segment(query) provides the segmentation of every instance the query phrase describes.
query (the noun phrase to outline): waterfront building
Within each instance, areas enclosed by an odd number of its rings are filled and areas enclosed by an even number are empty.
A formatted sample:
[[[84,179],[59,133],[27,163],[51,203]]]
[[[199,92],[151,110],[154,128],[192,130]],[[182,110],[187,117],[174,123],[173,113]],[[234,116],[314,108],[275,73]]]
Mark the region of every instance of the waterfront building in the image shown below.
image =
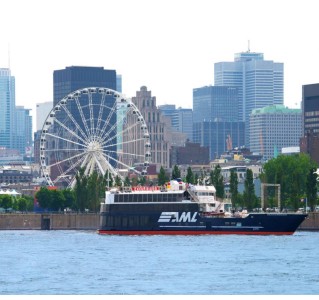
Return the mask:
[[[156,103],[156,97],[152,96],[151,91],[148,91],[146,86],[142,86],[139,91],[136,92],[136,96],[132,97],[132,101],[136,106],[142,114],[147,126],[150,135],[151,151],[151,163],[156,165],[157,173],[162,165],[165,169],[169,168],[169,153],[170,145],[169,140],[172,139],[168,136],[172,133],[170,133],[171,126],[168,118],[162,115],[161,110],[157,108]]]
[[[315,84],[302,85],[302,125],[303,135],[300,141],[300,151],[304,153],[308,153],[314,161],[316,161],[319,165],[319,83]]]
[[[245,137],[245,122],[233,122],[211,121],[203,121],[201,122],[197,122],[193,124],[194,131],[193,138],[193,143],[198,143],[202,146],[209,147],[210,154],[209,155],[210,161],[220,157],[220,155],[236,147],[240,147],[244,145]]]
[[[282,152],[282,148],[287,147],[298,146],[300,137],[302,136],[302,116],[301,109],[291,109],[281,105],[273,105],[262,108],[253,110],[250,117],[250,149],[252,152],[261,154],[267,160],[275,157]]]
[[[238,121],[238,90],[236,87],[216,86],[204,86],[206,87],[197,88],[193,89],[193,122],[197,122],[210,121],[234,122]]]
[[[15,111],[15,77],[11,75],[10,69],[6,68],[0,68],[0,147],[4,147],[8,149],[14,149],[15,147],[14,143],[16,134]]]
[[[238,88],[238,97],[239,101],[238,106],[238,110],[239,120],[246,122],[246,146],[249,146],[249,118],[253,109],[256,109],[271,105],[282,105],[284,98],[284,64],[275,62],[271,60],[264,60],[264,56],[263,53],[257,53],[248,51],[246,52],[236,53],[233,62],[219,62],[214,64],[214,82],[215,86],[230,86]]]

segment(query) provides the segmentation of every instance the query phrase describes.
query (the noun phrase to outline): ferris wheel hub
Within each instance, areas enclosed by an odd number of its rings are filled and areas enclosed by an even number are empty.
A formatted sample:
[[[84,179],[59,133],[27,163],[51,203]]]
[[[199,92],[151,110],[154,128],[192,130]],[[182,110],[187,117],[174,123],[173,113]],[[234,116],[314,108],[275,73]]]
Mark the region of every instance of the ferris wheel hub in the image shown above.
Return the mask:
[[[89,152],[102,152],[102,148],[101,144],[97,141],[92,141],[88,143],[87,150]]]

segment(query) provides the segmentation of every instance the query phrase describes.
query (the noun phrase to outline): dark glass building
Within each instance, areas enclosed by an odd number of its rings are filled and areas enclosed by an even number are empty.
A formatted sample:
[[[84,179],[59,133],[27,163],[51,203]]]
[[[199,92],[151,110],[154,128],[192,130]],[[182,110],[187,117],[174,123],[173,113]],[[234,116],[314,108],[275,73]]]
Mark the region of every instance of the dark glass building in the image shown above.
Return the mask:
[[[193,135],[193,141],[203,146],[209,147],[209,155],[211,160],[218,158],[221,154],[225,153],[228,149],[227,141],[231,143],[231,148],[239,147],[244,145],[245,139],[245,122],[215,122],[205,121],[203,122],[198,122],[194,123],[193,128],[194,128]]]
[[[71,66],[61,70],[55,70],[53,75],[54,93],[54,105],[56,105],[63,97],[76,90],[88,87],[103,87],[112,89],[116,91],[117,85],[116,70],[106,70],[102,67],[91,67],[75,66]]]
[[[303,85],[302,90],[302,110],[303,136],[300,141],[300,151],[309,154],[313,160],[319,164],[319,83],[315,84]]]
[[[205,86],[205,87],[193,89],[193,122],[212,121],[234,122],[239,120],[238,107],[238,90],[236,87],[216,86]]]
[[[319,135],[319,84],[312,84],[308,85],[303,85],[302,90],[302,102],[303,124],[303,130],[304,134],[311,133],[316,134],[314,135]]]

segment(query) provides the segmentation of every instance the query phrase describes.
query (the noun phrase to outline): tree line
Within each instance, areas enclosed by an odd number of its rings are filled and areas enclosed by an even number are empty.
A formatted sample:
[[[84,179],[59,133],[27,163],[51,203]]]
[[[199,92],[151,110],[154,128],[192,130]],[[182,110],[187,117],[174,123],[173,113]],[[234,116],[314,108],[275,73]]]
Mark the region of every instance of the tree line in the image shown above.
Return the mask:
[[[9,211],[9,210],[25,212],[29,211],[33,211],[33,197],[25,195],[19,196],[15,196],[4,194],[5,195],[0,195],[0,208],[1,208],[5,211]]]
[[[83,211],[87,210],[98,213],[101,199],[104,199],[105,187],[119,186],[154,185],[152,184],[164,185],[171,179],[182,179],[185,182],[192,184],[199,184],[214,185],[216,189],[216,197],[223,199],[225,196],[225,184],[220,165],[217,165],[214,169],[209,172],[194,173],[189,166],[185,177],[181,178],[181,174],[179,167],[175,165],[172,170],[172,174],[167,174],[164,168],[161,166],[158,176],[157,182],[148,181],[145,177],[135,178],[130,179],[126,177],[123,182],[117,175],[113,180],[107,173],[103,176],[99,175],[95,172],[89,176],[84,174],[84,170],[81,168],[76,177],[76,184],[74,189],[56,190],[49,190],[44,186],[37,192],[36,197],[41,207],[45,209],[57,211],[67,208],[77,211]],[[262,183],[280,184],[281,188],[281,200],[282,208],[298,209],[301,205],[301,199],[307,198],[307,203],[313,210],[318,203],[317,190],[317,175],[315,172],[317,165],[305,154],[296,154],[298,155],[288,156],[280,155],[264,164],[260,179]],[[247,168],[243,193],[238,193],[238,176],[234,170],[231,171],[229,185],[229,190],[233,208],[245,208],[249,210],[261,207],[260,199],[256,196],[254,183],[253,172]],[[270,189],[267,194],[269,207],[275,206],[275,191]]]

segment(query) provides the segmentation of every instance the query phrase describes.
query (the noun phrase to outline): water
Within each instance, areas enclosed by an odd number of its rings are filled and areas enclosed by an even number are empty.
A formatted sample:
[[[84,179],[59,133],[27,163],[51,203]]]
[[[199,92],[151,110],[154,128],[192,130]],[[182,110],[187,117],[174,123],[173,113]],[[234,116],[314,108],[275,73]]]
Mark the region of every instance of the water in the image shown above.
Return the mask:
[[[319,232],[297,232],[292,236],[238,236],[234,235],[214,236],[102,236],[92,231],[0,231],[0,294],[5,295],[13,294],[26,295],[40,294],[89,295],[105,294],[120,295],[163,295],[167,294],[184,295],[216,295],[251,294],[261,295],[319,294]]]

